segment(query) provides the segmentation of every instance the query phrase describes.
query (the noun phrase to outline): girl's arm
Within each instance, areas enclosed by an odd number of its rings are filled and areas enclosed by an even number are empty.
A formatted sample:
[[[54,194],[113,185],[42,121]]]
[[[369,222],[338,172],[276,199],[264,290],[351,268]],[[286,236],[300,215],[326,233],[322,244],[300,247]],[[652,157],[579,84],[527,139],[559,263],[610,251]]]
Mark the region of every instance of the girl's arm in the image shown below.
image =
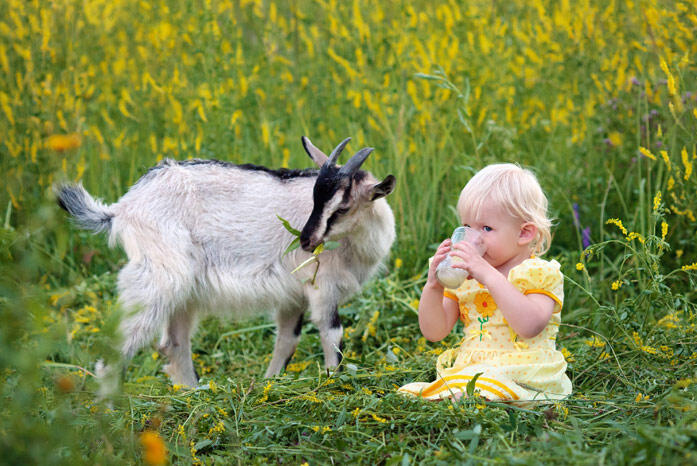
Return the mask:
[[[451,299],[443,297],[444,289],[437,280],[435,272],[438,265],[447,255],[450,251],[450,240],[446,239],[439,247],[430,264],[427,281],[423,289],[419,303],[418,316],[420,329],[425,338],[431,341],[439,341],[446,337],[451,331],[456,324],[459,313],[457,303]]]
[[[491,266],[491,272],[480,282],[486,287],[503,314],[510,327],[519,335],[524,338],[533,338],[544,330],[552,315],[556,304],[554,300],[548,296],[541,294],[533,294],[525,295],[509,282],[507,278]]]
[[[456,255],[464,261],[454,266],[463,268],[469,272],[473,278],[486,287],[511,328],[519,335],[524,338],[531,338],[539,334],[547,325],[553,313],[556,303],[552,298],[542,294],[536,294],[524,295],[500,272],[492,266],[476,252],[473,246],[461,241],[454,250]]]

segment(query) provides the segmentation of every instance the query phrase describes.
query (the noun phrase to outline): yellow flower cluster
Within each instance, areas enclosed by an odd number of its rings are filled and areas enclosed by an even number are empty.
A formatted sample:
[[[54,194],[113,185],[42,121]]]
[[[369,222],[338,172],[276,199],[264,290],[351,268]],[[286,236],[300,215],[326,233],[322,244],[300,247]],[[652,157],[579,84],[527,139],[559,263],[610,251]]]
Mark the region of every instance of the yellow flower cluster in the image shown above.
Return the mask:
[[[306,361],[294,363],[291,363],[286,366],[286,371],[293,372],[301,372],[306,369],[308,365],[310,365],[312,361],[308,360]]]
[[[273,381],[268,381],[264,388],[262,397],[258,400],[257,400],[256,404],[260,404],[266,402],[268,399],[268,395],[274,383]]]
[[[585,341],[584,343],[589,346],[592,347],[603,347],[607,344],[604,341],[595,336],[594,336],[590,339]]]
[[[211,429],[210,427],[208,434],[211,435],[221,433],[225,431],[225,426],[223,421],[219,420]]]
[[[624,226],[621,220],[616,218],[611,218],[606,221],[606,224],[612,224],[616,226],[622,231],[623,235],[627,236],[628,235],[628,231],[627,230]]]
[[[328,426],[315,426],[317,425],[311,427],[311,428],[314,432],[323,433],[321,434],[331,431],[331,428]]]
[[[361,338],[361,341],[366,342],[369,336],[376,336],[376,324],[378,319],[380,315],[380,311],[375,311],[371,317]]]
[[[655,196],[653,200],[653,212],[658,211],[659,207],[660,208],[662,197],[661,191],[658,191]]]

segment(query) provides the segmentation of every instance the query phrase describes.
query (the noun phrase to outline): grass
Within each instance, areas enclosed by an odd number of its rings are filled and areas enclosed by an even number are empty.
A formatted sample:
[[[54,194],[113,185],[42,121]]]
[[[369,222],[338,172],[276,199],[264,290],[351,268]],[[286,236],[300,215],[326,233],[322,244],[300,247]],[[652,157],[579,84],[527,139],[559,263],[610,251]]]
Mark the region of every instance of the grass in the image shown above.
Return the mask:
[[[0,445],[5,463],[79,464],[182,463],[365,463],[680,464],[693,462],[697,444],[695,274],[695,176],[691,169],[697,154],[696,67],[697,9],[689,2],[468,2],[389,3],[377,6],[369,2],[133,0],[48,3],[11,0],[0,4],[0,197],[3,215],[0,224]],[[95,400],[94,360],[112,357],[119,310],[115,294],[116,273],[126,260],[122,251],[108,249],[104,238],[73,229],[52,201],[51,184],[63,180],[79,180],[94,194],[112,203],[153,164],[165,157],[199,157],[300,168],[311,166],[299,143],[302,134],[326,150],[351,135],[350,152],[369,145],[377,148],[365,165],[378,176],[394,173],[399,183],[389,199],[397,220],[398,237],[386,271],[340,310],[347,337],[342,371],[324,371],[316,329],[307,323],[296,355],[284,375],[269,381],[261,379],[272,350],[273,326],[266,317],[244,322],[206,320],[194,338],[195,365],[208,389],[189,391],[171,386],[161,371],[164,362],[151,347],[141,352],[126,369],[122,394],[109,405]],[[459,191],[473,171],[495,161],[516,161],[537,171],[557,222],[550,257],[558,260],[566,277],[563,323],[557,344],[566,353],[575,394],[564,402],[527,411],[474,398],[455,403],[423,403],[396,395],[395,388],[409,381],[433,379],[436,354],[457,343],[459,327],[441,344],[420,338],[415,311],[429,255],[457,222],[453,208]]]

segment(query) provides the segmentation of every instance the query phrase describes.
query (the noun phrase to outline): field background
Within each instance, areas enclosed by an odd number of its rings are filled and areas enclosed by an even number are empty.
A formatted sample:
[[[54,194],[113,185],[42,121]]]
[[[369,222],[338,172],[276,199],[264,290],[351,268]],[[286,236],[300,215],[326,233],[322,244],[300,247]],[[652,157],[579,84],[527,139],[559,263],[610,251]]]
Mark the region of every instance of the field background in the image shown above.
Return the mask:
[[[0,358],[0,462],[11,464],[211,464],[456,463],[683,464],[697,462],[697,355],[695,203],[697,175],[692,173],[697,151],[697,7],[689,1],[395,1],[55,0],[6,0],[0,3]],[[105,238],[74,229],[52,199],[51,184],[64,180],[81,181],[92,194],[112,203],[158,159],[195,157],[301,168],[312,165],[299,144],[303,134],[326,151],[350,135],[349,152],[368,145],[377,148],[365,166],[380,177],[393,173],[399,182],[389,200],[397,219],[398,236],[386,272],[340,310],[347,336],[343,371],[329,374],[320,367],[321,351],[316,330],[307,323],[301,345],[286,373],[270,382],[261,379],[272,349],[273,325],[265,318],[242,322],[205,321],[194,339],[195,364],[208,390],[188,391],[170,385],[161,370],[163,359],[150,347],[140,353],[126,370],[123,394],[109,404],[95,401],[94,360],[111,354],[117,317],[114,277],[126,258],[120,249],[108,250]],[[558,259],[567,278],[563,322],[557,344],[566,354],[575,391],[569,401],[533,410],[521,410],[473,398],[456,404],[419,402],[395,395],[395,388],[411,380],[432,380],[436,355],[459,341],[457,330],[442,343],[427,343],[419,334],[415,313],[429,255],[457,222],[454,211],[457,194],[472,173],[490,162],[513,161],[534,169],[547,193],[556,223],[550,258]]]

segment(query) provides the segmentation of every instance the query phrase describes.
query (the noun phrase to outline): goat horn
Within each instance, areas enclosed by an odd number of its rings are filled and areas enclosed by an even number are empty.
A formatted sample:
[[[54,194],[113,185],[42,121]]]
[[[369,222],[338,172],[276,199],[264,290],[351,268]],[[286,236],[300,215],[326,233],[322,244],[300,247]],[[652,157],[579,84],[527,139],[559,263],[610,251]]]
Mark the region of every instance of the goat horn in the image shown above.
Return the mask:
[[[345,174],[352,174],[356,172],[364,162],[368,156],[375,148],[367,147],[362,149],[352,156],[346,164],[341,167],[340,173]]]
[[[338,145],[336,147],[331,153],[329,157],[328,161],[331,165],[336,164],[336,161],[339,155],[351,139],[350,137],[349,137],[344,140]]]

